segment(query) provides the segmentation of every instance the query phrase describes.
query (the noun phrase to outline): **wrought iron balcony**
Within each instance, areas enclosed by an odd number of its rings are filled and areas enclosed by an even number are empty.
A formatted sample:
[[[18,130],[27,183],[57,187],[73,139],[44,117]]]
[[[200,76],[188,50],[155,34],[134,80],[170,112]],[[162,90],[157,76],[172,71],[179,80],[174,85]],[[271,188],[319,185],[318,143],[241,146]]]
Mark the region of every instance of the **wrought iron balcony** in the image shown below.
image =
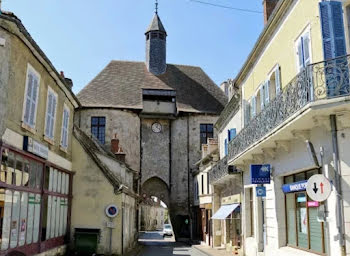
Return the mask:
[[[240,172],[233,166],[228,166],[227,161],[227,155],[226,157],[217,162],[216,165],[213,166],[209,173],[209,179],[211,184],[214,183],[224,177],[228,175],[234,174],[238,174]]]
[[[233,160],[255,142],[261,139],[271,131],[309,103],[315,101],[328,99],[342,96],[349,95],[349,73],[350,55],[311,64],[299,73],[288,85],[283,88],[282,92],[273,99],[258,115],[254,117],[234,139],[229,143],[228,152],[228,159]]]

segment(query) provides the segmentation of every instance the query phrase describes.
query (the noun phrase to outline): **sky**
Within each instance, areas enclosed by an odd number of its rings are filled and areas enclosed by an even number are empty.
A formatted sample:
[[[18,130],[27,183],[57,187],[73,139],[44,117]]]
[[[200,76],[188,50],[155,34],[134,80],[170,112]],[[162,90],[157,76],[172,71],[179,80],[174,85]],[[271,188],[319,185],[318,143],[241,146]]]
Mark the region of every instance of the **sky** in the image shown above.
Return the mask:
[[[2,10],[14,12],[24,25],[37,43],[49,58],[58,71],[64,71],[66,77],[72,78],[74,83],[73,90],[76,94],[95,77],[111,60],[145,61],[145,32],[154,14],[154,0],[16,0],[2,0]],[[167,63],[199,66],[219,85],[224,81],[237,75],[250,52],[263,28],[262,0],[203,0],[201,1],[237,8],[254,10],[262,13],[245,12],[202,4],[189,0],[159,0],[159,15],[167,31]]]

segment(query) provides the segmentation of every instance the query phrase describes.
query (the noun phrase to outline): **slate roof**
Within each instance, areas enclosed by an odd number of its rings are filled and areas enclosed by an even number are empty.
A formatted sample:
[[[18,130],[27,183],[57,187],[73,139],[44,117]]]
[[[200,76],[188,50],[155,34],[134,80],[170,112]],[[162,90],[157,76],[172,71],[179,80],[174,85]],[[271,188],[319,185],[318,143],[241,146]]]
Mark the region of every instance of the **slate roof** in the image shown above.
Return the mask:
[[[144,62],[115,61],[111,61],[86,87],[81,90],[77,96],[83,107],[101,107],[120,108],[142,110],[142,89],[149,89],[172,90],[176,90],[177,110],[184,112],[207,113],[219,114],[224,108],[227,102],[227,98],[221,90],[207,75],[200,67],[168,64],[166,72],[162,75],[156,76],[148,71]]]
[[[155,14],[152,21],[147,30],[146,33],[153,31],[158,31],[166,33],[166,31],[158,15],[159,14]]]

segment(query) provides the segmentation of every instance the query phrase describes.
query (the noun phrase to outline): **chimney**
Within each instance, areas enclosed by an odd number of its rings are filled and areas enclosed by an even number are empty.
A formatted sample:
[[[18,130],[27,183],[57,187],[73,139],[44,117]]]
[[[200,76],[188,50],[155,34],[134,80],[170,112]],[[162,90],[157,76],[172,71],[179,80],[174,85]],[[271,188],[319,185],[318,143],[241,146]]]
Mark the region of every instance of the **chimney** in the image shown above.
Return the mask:
[[[278,0],[263,0],[264,17],[264,25],[266,25],[278,2]]]
[[[117,134],[115,134],[115,139],[114,137],[111,141],[111,152],[115,155],[118,160],[125,163],[125,158],[126,154],[124,153],[122,148],[119,145],[119,139],[117,139]]]
[[[64,78],[67,86],[68,86],[71,90],[73,86],[73,82],[72,79],[68,78]]]

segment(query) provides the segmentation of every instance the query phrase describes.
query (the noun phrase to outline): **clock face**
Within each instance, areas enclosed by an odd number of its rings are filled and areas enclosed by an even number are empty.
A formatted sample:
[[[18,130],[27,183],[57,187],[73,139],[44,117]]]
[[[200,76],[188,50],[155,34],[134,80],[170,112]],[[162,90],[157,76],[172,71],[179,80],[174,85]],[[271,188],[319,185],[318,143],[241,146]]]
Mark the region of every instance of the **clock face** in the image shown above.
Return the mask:
[[[152,126],[152,131],[156,133],[160,133],[162,131],[162,127],[160,123],[153,123]]]

